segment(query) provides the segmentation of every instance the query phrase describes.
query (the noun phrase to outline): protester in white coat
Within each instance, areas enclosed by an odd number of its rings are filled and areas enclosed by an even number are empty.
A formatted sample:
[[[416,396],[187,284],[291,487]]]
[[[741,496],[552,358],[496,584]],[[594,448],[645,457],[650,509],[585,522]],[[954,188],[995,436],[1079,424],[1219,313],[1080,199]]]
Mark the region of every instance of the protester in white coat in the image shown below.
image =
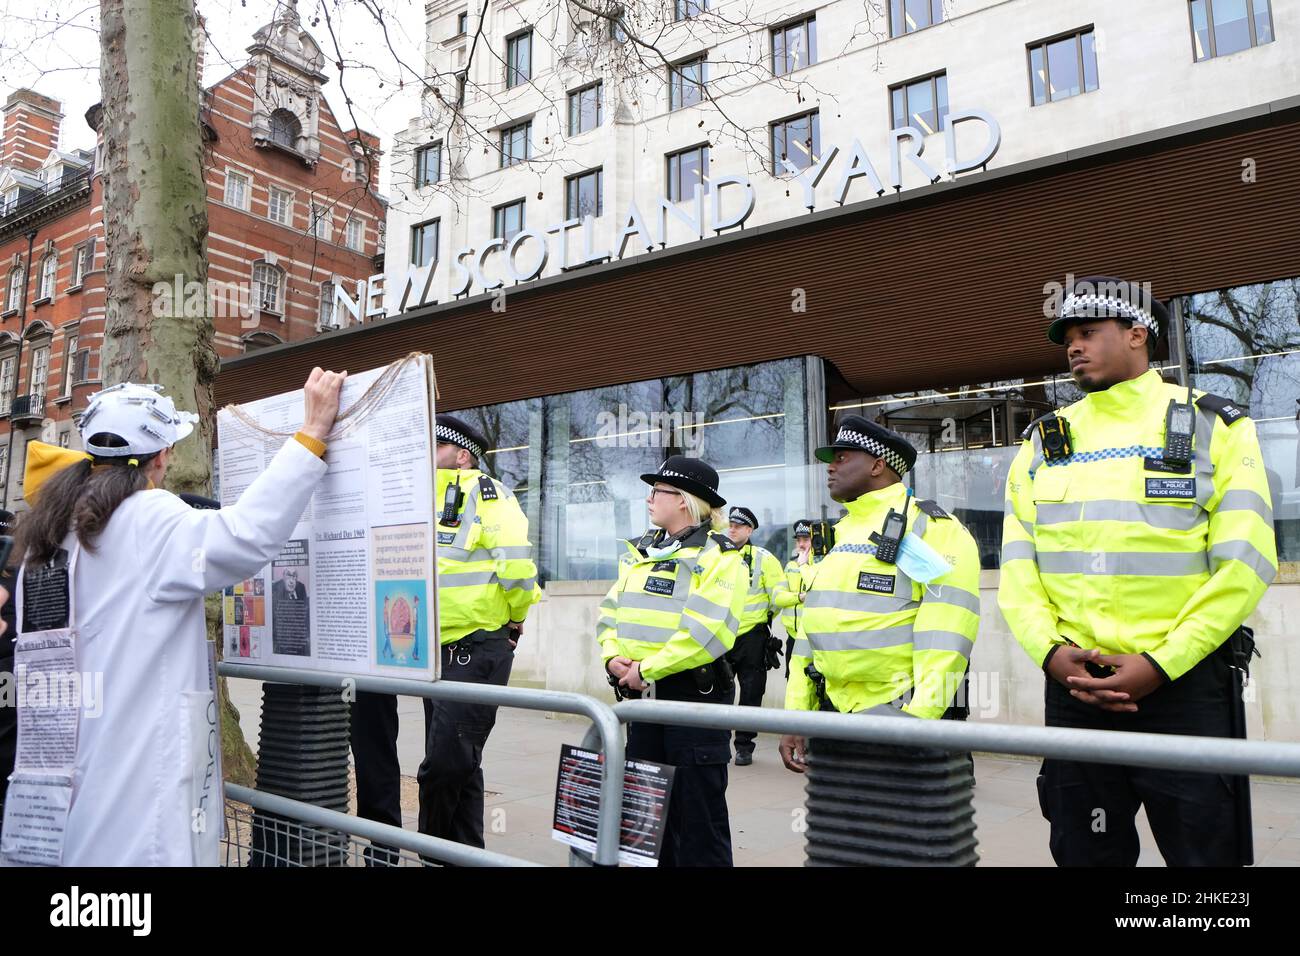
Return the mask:
[[[43,567],[63,549],[75,556],[70,585],[78,671],[103,675],[101,715],[81,714],[62,864],[76,866],[145,866],[215,864],[212,836],[221,829],[220,786],[210,748],[220,743],[206,733],[212,706],[203,702],[210,683],[203,596],[254,575],[283,547],[325,471],[324,440],[337,416],[340,389],[346,375],[316,369],[306,383],[304,424],[233,506],[215,511],[195,510],[161,487],[174,443],[191,433],[196,416],[180,412],[153,387],[130,385],[106,389],[93,397],[79,426],[91,459],[66,468],[45,483],[19,531],[18,546],[26,561],[25,571]],[[19,582],[18,632],[24,634],[23,583]]]

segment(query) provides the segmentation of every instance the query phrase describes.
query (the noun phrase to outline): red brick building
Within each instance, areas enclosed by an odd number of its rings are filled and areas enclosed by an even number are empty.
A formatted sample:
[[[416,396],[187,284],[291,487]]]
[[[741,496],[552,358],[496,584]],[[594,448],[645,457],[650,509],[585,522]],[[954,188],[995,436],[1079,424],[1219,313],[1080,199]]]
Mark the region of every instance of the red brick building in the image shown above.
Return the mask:
[[[209,229],[207,241],[209,282],[206,299],[216,327],[216,349],[223,358],[282,342],[299,341],[355,321],[348,306],[336,304],[335,284],[356,298],[356,283],[382,271],[385,202],[377,192],[380,153],[378,137],[337,119],[322,95],[324,56],[291,10],[254,34],[247,64],[204,91],[203,110]],[[64,118],[59,101],[30,90],[18,90],[5,101],[0,139],[0,507],[20,507],[26,442],[33,439],[78,447],[75,419],[100,384],[99,360],[105,310],[102,182],[96,152],[59,150]],[[202,299],[204,291],[178,283],[160,294]],[[92,129],[98,126],[98,106],[85,116]]]

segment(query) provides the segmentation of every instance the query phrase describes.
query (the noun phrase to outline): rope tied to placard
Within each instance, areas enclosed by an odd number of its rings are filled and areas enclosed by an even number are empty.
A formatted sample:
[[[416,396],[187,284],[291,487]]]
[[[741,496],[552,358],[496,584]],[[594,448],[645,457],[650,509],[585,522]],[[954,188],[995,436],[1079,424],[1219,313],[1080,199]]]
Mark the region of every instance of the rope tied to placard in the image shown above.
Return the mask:
[[[358,399],[345,411],[340,412],[333,427],[325,440],[330,443],[344,438],[382,404],[409,364],[422,360],[422,352],[412,351],[402,358],[390,363]],[[238,421],[252,430],[272,438],[289,439],[295,432],[276,431],[263,426],[238,404],[228,404],[223,410],[230,412]]]

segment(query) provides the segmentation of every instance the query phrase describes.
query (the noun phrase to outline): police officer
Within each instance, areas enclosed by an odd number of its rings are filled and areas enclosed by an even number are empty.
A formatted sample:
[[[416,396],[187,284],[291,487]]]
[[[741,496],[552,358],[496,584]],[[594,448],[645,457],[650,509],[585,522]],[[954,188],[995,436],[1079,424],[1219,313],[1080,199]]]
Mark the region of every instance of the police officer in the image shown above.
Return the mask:
[[[901,479],[914,465],[917,451],[900,435],[858,415],[844,417],[833,444],[816,450],[816,457],[827,464],[828,491],[848,512],[835,526],[835,545],[814,569],[805,595],[785,702],[788,709],[892,713],[937,720],[945,714],[967,667],[979,622],[979,557],[975,540],[959,522],[932,501],[918,501]],[[783,762],[792,771],[805,772],[805,739],[787,734],[780,745]]]
[[[620,562],[618,579],[603,601],[596,631],[607,673],[618,692],[638,696],[653,683],[655,699],[729,705],[733,699],[733,676],[725,655],[733,648],[747,596],[749,576],[739,548],[729,537],[712,529],[725,525],[717,472],[703,461],[678,455],[669,457],[656,472],[640,476],[652,488],[646,501],[654,529],[629,542]],[[632,722],[628,728],[627,757],[667,763],[676,767],[660,858],[660,866],[731,866],[733,861],[726,797],[730,751],[730,731]]]
[[[1015,637],[1046,674],[1046,724],[1052,726],[1244,738],[1240,674],[1254,646],[1242,624],[1256,606],[1278,567],[1269,490],[1254,422],[1228,400],[1167,383],[1150,366],[1157,337],[1169,328],[1169,312],[1144,288],[1110,277],[1088,277],[1069,289],[1047,336],[1064,347],[1072,376],[1085,398],[1032,424],[1008,476],[999,604]],[[1159,848],[1168,865],[1236,865],[1251,862],[1248,778],[1047,759],[1039,779],[1040,800],[1051,825],[1050,849],[1058,865],[1135,865],[1140,851],[1134,816],[1143,805]]]
[[[789,679],[790,663],[802,606],[798,598],[803,594],[811,575],[811,570],[819,558],[811,552],[811,519],[800,519],[793,524],[795,551],[785,566],[787,587],[796,600],[791,606],[782,608],[780,619],[787,636],[785,650],[785,677]]]
[[[483,436],[451,414],[436,416],[437,459],[434,506],[438,511],[438,598],[443,680],[506,685],[529,608],[541,598],[528,532],[528,521],[512,492],[477,469],[487,447]],[[483,847],[484,784],[481,767],[482,751],[495,722],[496,706],[424,699],[426,752],[417,774],[419,789],[419,831],[472,846]]]
[[[791,595],[780,561],[770,552],[750,541],[758,526],[757,518],[749,508],[731,507],[727,535],[739,548],[748,573],[748,591],[735,645],[729,655],[739,686],[739,704],[743,706],[761,706],[769,667],[779,666],[779,640],[771,636],[770,623],[775,608],[797,605],[797,597]],[[756,734],[749,731],[735,731],[735,765],[742,766],[752,765]]]

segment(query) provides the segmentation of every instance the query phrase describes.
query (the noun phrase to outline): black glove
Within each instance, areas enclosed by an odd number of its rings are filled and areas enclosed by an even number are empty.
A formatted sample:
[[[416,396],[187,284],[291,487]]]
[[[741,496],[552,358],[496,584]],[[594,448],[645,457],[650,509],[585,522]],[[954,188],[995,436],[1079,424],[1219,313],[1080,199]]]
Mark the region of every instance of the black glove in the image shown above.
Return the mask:
[[[765,645],[765,661],[767,669],[777,669],[781,667],[782,647],[781,641],[778,637],[769,635],[766,640]]]

